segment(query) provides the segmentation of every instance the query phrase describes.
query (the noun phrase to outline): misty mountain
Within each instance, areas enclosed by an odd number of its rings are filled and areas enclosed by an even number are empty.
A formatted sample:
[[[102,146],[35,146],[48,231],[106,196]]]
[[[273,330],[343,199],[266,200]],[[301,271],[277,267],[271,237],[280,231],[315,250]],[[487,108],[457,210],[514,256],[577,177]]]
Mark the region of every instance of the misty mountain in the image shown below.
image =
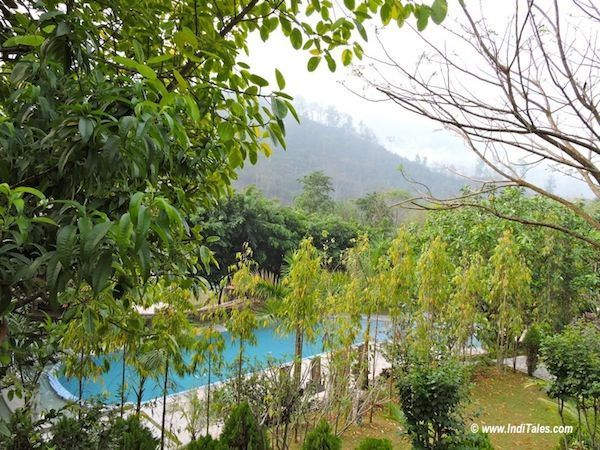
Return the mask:
[[[465,180],[429,167],[419,161],[413,161],[388,151],[376,141],[375,135],[368,131],[357,132],[352,126],[336,126],[324,124],[302,117],[301,124],[291,121],[286,122],[287,151],[277,146],[270,158],[261,157],[256,165],[247,164],[240,173],[235,185],[238,189],[253,184],[259,187],[267,197],[280,199],[285,204],[290,204],[302,189],[298,179],[312,171],[321,170],[332,178],[335,189],[334,198],[340,200],[357,198],[371,192],[401,189],[414,192],[416,187],[404,178],[398,168],[402,167],[407,177],[428,186],[435,195],[446,196],[456,194],[465,183]]]

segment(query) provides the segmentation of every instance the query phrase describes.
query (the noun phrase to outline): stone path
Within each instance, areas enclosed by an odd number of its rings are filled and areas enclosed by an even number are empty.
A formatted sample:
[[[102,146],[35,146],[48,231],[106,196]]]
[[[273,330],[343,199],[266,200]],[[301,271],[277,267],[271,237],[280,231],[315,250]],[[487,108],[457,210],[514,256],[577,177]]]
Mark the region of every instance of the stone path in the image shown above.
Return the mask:
[[[548,381],[552,381],[555,377],[549,373],[543,364],[539,363],[537,368],[532,377]],[[527,374],[526,356],[517,356],[516,361],[516,370],[523,373]],[[513,366],[513,358],[507,358],[503,361],[505,365],[512,368]]]

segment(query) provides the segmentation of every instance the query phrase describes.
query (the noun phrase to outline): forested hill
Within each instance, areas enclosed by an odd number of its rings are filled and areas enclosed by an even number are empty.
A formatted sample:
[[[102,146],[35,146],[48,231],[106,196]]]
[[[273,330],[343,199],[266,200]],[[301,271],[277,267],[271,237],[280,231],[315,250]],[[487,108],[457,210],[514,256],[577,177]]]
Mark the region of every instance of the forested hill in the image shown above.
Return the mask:
[[[398,189],[414,191],[413,187],[397,169],[402,166],[407,176],[430,187],[435,195],[449,195],[457,193],[465,180],[428,167],[422,163],[410,160],[388,151],[376,141],[372,134],[358,132],[349,126],[339,127],[323,124],[303,117],[300,124],[290,120],[286,122],[287,136],[287,151],[278,146],[270,158],[261,157],[255,167],[249,164],[239,173],[239,179],[235,184],[238,188],[253,184],[258,186],[267,197],[280,199],[284,203],[289,203],[300,193],[301,187],[298,179],[312,171],[320,170],[332,178],[335,189],[334,198],[340,200],[357,198],[371,192]]]

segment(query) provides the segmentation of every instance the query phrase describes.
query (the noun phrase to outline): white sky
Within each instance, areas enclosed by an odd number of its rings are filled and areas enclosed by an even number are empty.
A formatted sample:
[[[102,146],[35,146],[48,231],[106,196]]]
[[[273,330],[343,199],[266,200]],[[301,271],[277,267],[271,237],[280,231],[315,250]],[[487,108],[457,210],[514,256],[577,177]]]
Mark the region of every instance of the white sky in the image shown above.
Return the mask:
[[[344,68],[337,57],[337,71],[331,74],[323,60],[315,72],[309,73],[305,67],[310,54],[300,50],[294,50],[288,40],[278,33],[273,33],[265,44],[256,34],[251,36],[249,61],[254,71],[275,84],[274,69],[278,68],[286,78],[285,91],[296,98],[301,98],[307,102],[319,104],[323,109],[332,104],[338,110],[351,116],[356,124],[362,121],[367,127],[373,130],[380,143],[389,150],[412,160],[418,155],[422,158],[426,157],[430,166],[452,167],[462,173],[472,173],[478,162],[477,157],[463,145],[462,140],[433,122],[405,111],[391,102],[370,102],[344,88],[345,83],[357,88],[356,78],[352,76],[352,68]],[[413,64],[422,51],[423,45],[415,31],[405,25],[401,30],[390,23],[382,37],[387,48],[393,49],[408,64]],[[569,196],[588,195],[587,187],[559,174],[552,174],[559,193]],[[486,0],[486,13],[500,20],[512,11],[512,2],[496,2]],[[442,28],[430,23],[424,32],[426,36],[442,41],[447,37]],[[371,28],[369,32],[370,41],[362,44],[366,54],[377,55],[379,48]],[[549,171],[541,169],[531,179],[544,184]],[[452,13],[458,14],[458,5],[450,5],[447,21],[454,20]],[[511,4],[507,11],[501,8]]]

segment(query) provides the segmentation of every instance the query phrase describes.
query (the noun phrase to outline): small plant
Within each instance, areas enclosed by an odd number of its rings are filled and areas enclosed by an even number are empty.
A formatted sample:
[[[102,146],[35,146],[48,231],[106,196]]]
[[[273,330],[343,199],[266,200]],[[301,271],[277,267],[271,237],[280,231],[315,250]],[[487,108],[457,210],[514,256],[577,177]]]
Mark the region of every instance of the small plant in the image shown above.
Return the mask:
[[[234,408],[225,423],[220,439],[223,446],[229,450],[268,450],[267,438],[263,429],[258,423],[247,402],[242,402]]]
[[[53,428],[53,436],[49,445],[59,448],[78,450],[84,450],[93,447],[95,443],[88,428],[82,421],[72,417],[62,416],[57,422]]]
[[[158,447],[159,441],[154,437],[149,429],[142,425],[138,417],[133,415],[126,419],[117,418],[108,433],[112,439],[112,442],[115,448],[131,450],[154,450]],[[110,449],[110,444],[105,447]]]
[[[213,439],[211,435],[201,436],[200,438],[189,443],[185,448],[187,450],[228,450],[218,439]]]
[[[388,439],[366,438],[359,443],[357,450],[393,450],[392,442]]]
[[[322,419],[314,430],[308,432],[301,450],[341,450],[341,439],[334,434],[329,423]]]

